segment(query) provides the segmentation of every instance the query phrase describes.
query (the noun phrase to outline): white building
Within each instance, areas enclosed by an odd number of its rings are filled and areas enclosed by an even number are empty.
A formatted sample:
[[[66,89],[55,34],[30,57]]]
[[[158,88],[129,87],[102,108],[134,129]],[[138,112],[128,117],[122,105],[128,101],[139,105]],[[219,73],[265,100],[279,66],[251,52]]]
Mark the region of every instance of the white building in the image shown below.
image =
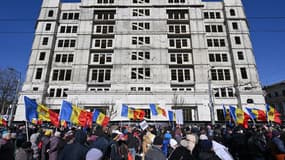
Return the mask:
[[[199,0],[83,0],[77,3],[62,3],[58,0],[43,0],[42,6],[38,20],[25,82],[19,100],[16,115],[16,120],[24,120],[25,116],[23,96],[27,96],[55,110],[59,110],[62,100],[66,100],[86,109],[98,108],[108,114],[113,108],[111,120],[128,120],[121,117],[121,105],[126,104],[135,108],[146,109],[148,118],[152,120],[167,120],[167,118],[153,116],[149,114],[149,103],[159,104],[162,108],[171,109],[183,109],[184,121],[210,121],[209,103],[211,90],[213,94],[212,100],[214,105],[215,120],[222,120],[222,105],[235,105],[264,107],[264,101],[256,67],[247,21],[241,0],[226,0],[218,2],[203,2]]]

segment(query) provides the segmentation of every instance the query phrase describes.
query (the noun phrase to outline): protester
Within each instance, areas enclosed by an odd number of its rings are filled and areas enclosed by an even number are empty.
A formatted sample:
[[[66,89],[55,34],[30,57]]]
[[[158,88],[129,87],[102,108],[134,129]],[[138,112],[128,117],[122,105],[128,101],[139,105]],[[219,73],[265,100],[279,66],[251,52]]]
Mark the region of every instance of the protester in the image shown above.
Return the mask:
[[[154,139],[153,143],[152,145],[146,153],[144,159],[145,160],[166,160],[166,158],[161,149],[163,142],[163,138],[160,136],[156,136]]]
[[[64,145],[64,143],[60,136],[61,136],[61,133],[59,132],[55,132],[54,137],[53,135],[50,139],[50,146],[48,154],[49,152],[49,160],[56,160],[58,159],[58,155],[61,150],[63,149]]]
[[[31,147],[32,147],[32,143],[30,142],[23,142],[20,147],[16,150],[15,155],[15,160],[34,160],[33,157],[33,151]]]
[[[2,139],[0,139],[0,158],[4,160],[14,160],[14,154],[15,148],[13,143],[11,139],[11,134],[7,130],[3,130],[5,131],[2,131]]]

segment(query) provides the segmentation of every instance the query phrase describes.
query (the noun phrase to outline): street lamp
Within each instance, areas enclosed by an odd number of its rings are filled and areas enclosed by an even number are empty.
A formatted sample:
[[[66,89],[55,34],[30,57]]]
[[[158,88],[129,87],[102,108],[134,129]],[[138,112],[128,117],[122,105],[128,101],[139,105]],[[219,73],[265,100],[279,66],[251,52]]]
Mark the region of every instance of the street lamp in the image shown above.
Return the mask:
[[[213,97],[212,92],[213,94],[212,89],[212,80],[210,74],[211,69],[215,68],[213,66],[209,66],[211,67],[208,69],[208,84],[209,100],[209,108],[210,112],[211,124],[214,125],[215,125],[215,117],[214,110]]]
[[[10,127],[12,123],[14,111],[16,108],[18,98],[18,94],[21,82],[21,72],[20,72],[13,68],[8,68],[9,70],[16,73],[18,77],[19,74],[19,76],[17,80],[17,82],[16,91],[13,99],[13,103],[12,103],[10,115],[8,121],[8,126]]]

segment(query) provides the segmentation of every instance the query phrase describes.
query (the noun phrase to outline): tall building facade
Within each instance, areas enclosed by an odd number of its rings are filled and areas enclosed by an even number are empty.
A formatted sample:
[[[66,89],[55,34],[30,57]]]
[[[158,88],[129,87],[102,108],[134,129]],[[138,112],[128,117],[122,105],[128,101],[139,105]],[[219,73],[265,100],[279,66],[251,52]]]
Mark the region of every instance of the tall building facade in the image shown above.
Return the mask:
[[[257,72],[247,21],[241,0],[227,0],[212,2],[205,2],[201,0],[83,0],[77,3],[64,3],[59,0],[43,0],[42,6],[36,27],[35,35],[25,81],[19,99],[16,115],[16,120],[23,120],[25,116],[23,96],[27,96],[55,110],[59,110],[62,100],[67,100],[83,108],[91,110],[95,108],[110,115],[112,120],[122,121],[127,119],[120,116],[122,103],[134,108],[145,109],[147,118],[154,120],[167,120],[167,118],[150,115],[149,104],[157,104],[166,109],[183,109],[184,121],[210,121],[210,108],[214,109],[215,120],[222,120],[222,105],[249,106],[264,107],[264,99]]]

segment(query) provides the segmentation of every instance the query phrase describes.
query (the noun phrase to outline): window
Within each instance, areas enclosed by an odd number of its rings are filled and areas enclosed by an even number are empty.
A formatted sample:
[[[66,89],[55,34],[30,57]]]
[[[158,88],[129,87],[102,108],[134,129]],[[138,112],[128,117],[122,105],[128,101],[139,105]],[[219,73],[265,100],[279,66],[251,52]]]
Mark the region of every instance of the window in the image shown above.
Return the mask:
[[[150,92],[151,91],[151,87],[131,87],[130,90],[133,91],[139,91],[142,92],[140,91]]]
[[[247,73],[246,68],[240,68],[241,75],[242,79],[248,79],[248,77]]]
[[[114,18],[115,15],[115,11],[99,11],[95,12],[95,20],[114,20],[115,16]]]
[[[205,28],[206,32],[223,32],[223,26],[221,25],[205,25]]]
[[[74,56],[73,54],[56,54],[55,58],[55,62],[60,62],[64,63],[68,62],[69,63],[73,62]]]
[[[168,3],[185,3],[185,0],[168,0]]]
[[[102,34],[107,34],[114,33],[114,26],[110,25],[95,25],[94,28],[95,33]]]
[[[190,73],[191,73],[190,69],[171,69],[171,81],[182,82],[189,81],[191,80],[191,76]]]
[[[234,95],[233,88],[214,88],[213,90],[215,97],[223,97],[221,98],[230,97],[234,97]]]
[[[77,33],[78,27],[79,26],[73,25],[61,25],[59,31],[61,33]]]
[[[96,53],[92,54],[92,63],[99,64],[111,64],[112,62],[112,54],[110,53]]]
[[[234,9],[230,9],[230,16],[236,16],[236,13]]]
[[[42,45],[48,45],[48,42],[49,38],[48,37],[44,37],[42,43]]]
[[[93,39],[93,48],[98,49],[112,49],[113,47],[113,39]]]
[[[227,54],[214,53],[210,53],[209,56],[209,61],[212,62],[228,62],[228,58]]]
[[[36,71],[35,79],[40,80],[42,76],[43,69],[41,68],[37,68]]]
[[[64,39],[66,40],[58,40],[58,44],[57,47],[60,48],[64,48],[62,47],[67,48],[71,48],[75,47],[76,43],[76,40]]]
[[[207,39],[207,43],[208,47],[225,47],[226,46],[225,41],[225,39]]]
[[[170,20],[184,20],[188,19],[188,11],[186,10],[167,10],[168,18]]]
[[[131,79],[150,79],[150,68],[131,68]]]
[[[52,80],[55,81],[70,81],[71,79],[72,70],[68,69],[64,70],[66,69],[62,69],[58,70],[60,69],[55,69],[54,71],[53,69]]]
[[[237,52],[238,60],[244,60],[244,56],[243,52],[239,51]]]
[[[221,19],[221,13],[219,12],[204,12],[204,18],[207,19]]]
[[[134,5],[135,4],[139,4],[148,3],[151,1],[149,0],[133,0]]]
[[[133,9],[132,12],[133,17],[139,17],[150,16],[150,10],[148,9]]]
[[[146,45],[150,44],[150,37],[145,37],[139,36],[137,37],[132,37],[132,45]]]
[[[211,76],[212,80],[216,81],[219,80],[231,80],[230,72],[229,69],[211,69]]]
[[[46,52],[40,52],[39,60],[41,61],[45,60],[45,58]]]
[[[232,27],[234,30],[238,30],[238,23],[236,22],[232,22]]]
[[[132,25],[132,30],[139,30],[143,31],[146,30],[150,30],[150,23],[148,22],[133,22]]]
[[[178,48],[176,49],[183,48],[189,48],[190,46],[190,39],[186,38],[169,38],[169,48]]]
[[[101,69],[91,69],[91,74],[90,81],[94,81],[98,83],[109,82],[111,79],[111,69],[105,69],[101,68],[103,69],[99,68]]]
[[[145,60],[150,60],[150,52],[148,51],[135,51],[131,53],[131,60],[142,60],[140,61]]]
[[[170,61],[171,63],[180,64],[186,64],[190,62],[190,58],[189,60],[190,54],[188,53],[171,53],[170,56]]]
[[[50,88],[49,91],[49,97],[67,97],[67,93],[66,93],[68,90],[68,88]]]
[[[238,45],[242,44],[241,43],[241,38],[237,36],[235,36],[234,39],[235,39],[235,43]]]
[[[285,90],[282,90],[282,95],[285,96]]]
[[[45,27],[45,31],[50,31],[51,29],[51,23],[47,23]]]
[[[62,13],[62,19],[65,20],[78,20],[79,18],[79,13]]]
[[[48,15],[48,17],[53,17],[54,11],[53,10],[49,10]]]
[[[185,24],[172,24],[168,26],[168,32],[171,33],[177,33],[175,34],[182,33],[189,33],[189,25]]]
[[[98,5],[99,4],[104,4],[102,3],[107,4],[113,4],[114,2],[114,0],[97,0]]]

